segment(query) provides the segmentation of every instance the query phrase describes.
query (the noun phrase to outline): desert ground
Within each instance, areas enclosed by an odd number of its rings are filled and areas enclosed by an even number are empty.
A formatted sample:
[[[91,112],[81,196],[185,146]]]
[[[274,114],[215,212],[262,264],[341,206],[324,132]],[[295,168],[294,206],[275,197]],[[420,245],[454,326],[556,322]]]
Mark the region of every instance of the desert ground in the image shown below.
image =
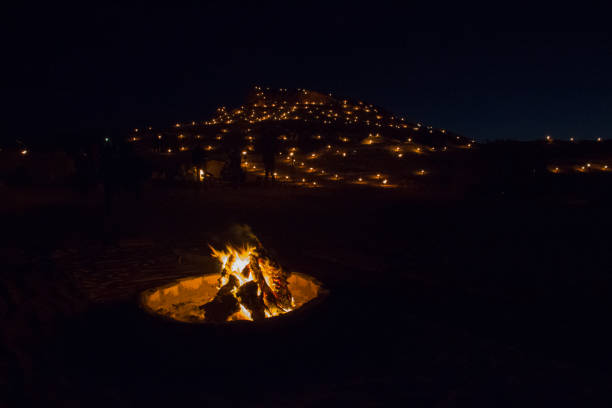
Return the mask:
[[[84,195],[60,188],[3,189],[0,300],[0,405],[83,406],[176,406],[196,402],[213,406],[387,406],[399,400],[418,406],[587,406],[589,402],[609,400],[611,337],[606,323],[611,304],[610,210],[603,202],[578,199],[511,199],[465,195],[444,196],[385,189],[305,189],[273,186],[222,187],[204,188],[146,186],[140,193],[119,193],[107,214],[101,190]],[[185,276],[199,275],[217,267],[213,262],[201,261],[209,255],[208,243],[222,242],[228,230],[235,224],[249,225],[285,268],[317,277],[330,291],[328,298],[303,314],[262,325],[194,325],[165,321],[144,311],[139,304],[139,293]]]

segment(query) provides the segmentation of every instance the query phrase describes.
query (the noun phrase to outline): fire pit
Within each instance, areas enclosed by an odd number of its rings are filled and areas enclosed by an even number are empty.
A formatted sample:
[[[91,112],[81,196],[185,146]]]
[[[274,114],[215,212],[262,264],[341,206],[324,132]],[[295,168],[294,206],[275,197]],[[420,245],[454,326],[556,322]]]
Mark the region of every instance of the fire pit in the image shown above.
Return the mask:
[[[221,323],[241,320],[252,321],[260,321],[292,312],[325,295],[326,291],[318,281],[312,277],[299,273],[290,273],[276,263],[258,241],[255,245],[247,245],[241,248],[227,246],[225,250],[218,250],[211,247],[212,254],[220,263],[220,272],[181,279],[170,284],[146,291],[142,294],[141,301],[145,309],[152,313],[178,321],[190,323]]]

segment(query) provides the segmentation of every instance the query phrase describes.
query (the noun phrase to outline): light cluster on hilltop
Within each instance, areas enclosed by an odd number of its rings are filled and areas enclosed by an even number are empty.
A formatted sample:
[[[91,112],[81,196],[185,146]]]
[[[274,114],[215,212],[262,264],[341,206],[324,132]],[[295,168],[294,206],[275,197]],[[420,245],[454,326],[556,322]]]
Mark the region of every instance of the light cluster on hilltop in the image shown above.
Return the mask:
[[[172,129],[163,129],[157,133],[157,138],[168,136],[183,139],[190,137],[195,139],[208,138],[209,133],[215,133],[213,137],[219,140],[219,134],[237,131],[246,135],[259,133],[262,126],[272,125],[280,127],[284,126],[298,133],[344,132],[349,135],[363,139],[371,133],[385,132],[385,136],[393,139],[404,140],[409,137],[420,143],[441,148],[453,144],[466,146],[470,141],[460,135],[452,134],[444,129],[435,129],[431,126],[425,126],[421,123],[410,123],[403,117],[392,114],[376,106],[359,101],[340,100],[323,93],[301,89],[291,91],[286,89],[272,90],[255,86],[248,96],[246,103],[234,109],[228,109],[224,106],[219,107],[212,118],[203,122],[197,121],[175,124]],[[132,141],[140,140],[141,135],[132,134]]]
[[[301,90],[291,93],[284,89],[272,92],[268,90],[265,91],[256,86],[250,97],[250,103],[229,111],[224,107],[219,108],[215,117],[204,123],[208,125],[243,123],[253,124],[264,121],[274,121],[297,120],[326,124],[359,125],[378,127],[387,127],[399,129],[405,129],[415,126],[406,122],[405,118],[390,115],[373,105],[362,102],[352,103],[347,100],[338,101],[333,98],[314,91]]]
[[[170,155],[188,150],[194,146],[201,146],[204,150],[223,153],[224,149],[219,149],[227,140],[239,138],[243,147],[243,167],[249,173],[260,175],[263,170],[255,148],[258,138],[271,132],[279,141],[278,153],[279,163],[278,177],[282,180],[313,186],[320,186],[326,181],[340,182],[349,181],[358,184],[374,184],[388,187],[396,185],[390,182],[388,174],[393,173],[396,181],[400,179],[399,174],[418,176],[429,174],[423,167],[423,161],[429,154],[472,147],[473,142],[464,137],[417,123],[411,123],[372,104],[337,99],[328,94],[302,89],[295,90],[262,88],[257,86],[252,89],[244,104],[234,109],[219,107],[212,119],[202,122],[177,123],[168,129],[142,131],[135,129],[130,140],[137,141],[148,138],[153,141],[156,152]],[[389,158],[396,162],[389,168]]]

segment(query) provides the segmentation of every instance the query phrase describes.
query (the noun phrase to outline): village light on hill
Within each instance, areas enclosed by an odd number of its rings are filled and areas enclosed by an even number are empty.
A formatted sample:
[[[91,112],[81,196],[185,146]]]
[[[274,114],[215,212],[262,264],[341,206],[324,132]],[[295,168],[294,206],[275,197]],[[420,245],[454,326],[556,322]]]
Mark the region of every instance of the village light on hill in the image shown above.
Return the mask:
[[[286,156],[288,160],[282,160],[282,166],[291,166],[294,171],[319,175],[325,175],[326,160],[337,160],[338,166],[349,165],[343,159],[351,155],[351,166],[356,166],[354,171],[367,171],[366,167],[360,169],[356,154],[369,161],[371,155],[379,154],[380,149],[371,149],[372,144],[377,144],[398,158],[411,153],[421,154],[447,150],[443,143],[439,143],[439,147],[434,147],[436,140],[422,145],[418,137],[422,137],[424,132],[441,135],[449,133],[444,129],[437,130],[420,123],[416,124],[404,123],[405,119],[385,112],[363,102],[355,103],[348,100],[326,100],[327,96],[302,89],[298,91],[298,98],[291,100],[292,94],[268,93],[269,89],[255,87],[254,92],[255,99],[236,108],[228,109],[223,106],[219,107],[214,117],[207,121],[170,124],[173,129],[164,136],[186,140],[199,139],[205,142],[213,139],[222,140],[223,134],[239,131],[248,142],[241,153],[245,170],[257,174],[253,163],[258,159],[246,161],[248,154],[255,151],[254,143],[261,131],[251,125],[258,122],[285,121],[300,120],[305,123],[309,122],[330,125],[350,125],[359,124],[367,128],[356,130],[331,129],[323,135],[319,131],[309,132],[308,139],[320,140],[333,138],[341,143],[337,145],[315,145],[308,148],[315,148],[309,152],[300,152],[297,147],[290,147],[278,152],[279,160]],[[349,169],[326,167],[327,173],[334,175],[333,180],[343,181],[350,179],[366,182],[366,177],[355,177],[345,172]],[[364,139],[359,138],[359,144],[369,146],[360,151],[350,145],[345,149],[341,149],[342,142],[352,143],[359,133],[369,136]],[[373,129],[384,126],[394,128],[407,133],[392,133],[385,138]],[[293,133],[289,137],[286,129],[275,139],[300,143],[300,135]],[[162,146],[161,152],[173,153],[175,147],[180,152],[194,148],[187,143],[174,147]],[[188,128],[189,123],[194,126],[216,126],[209,131],[197,130],[192,134],[184,132],[183,127]],[[321,162],[317,169],[305,166],[306,159],[316,159]],[[382,181],[395,176],[380,168],[386,172],[375,176],[381,186]],[[153,133],[151,138],[160,140],[155,150],[159,152],[163,133]],[[474,142],[468,144],[469,139],[454,135],[458,141],[464,139],[463,148],[470,148]],[[128,140],[145,129],[132,128],[133,134],[128,136]],[[403,148],[400,139],[413,144],[409,149]],[[216,145],[214,149],[223,151],[223,146]],[[310,100],[311,96],[323,98],[320,100]],[[289,178],[299,182],[300,176]],[[312,180],[305,181],[310,185],[315,185]],[[323,152],[335,152],[328,156]],[[205,150],[214,150],[211,145]],[[409,137],[412,133],[417,139]],[[236,124],[239,128],[233,129]]]

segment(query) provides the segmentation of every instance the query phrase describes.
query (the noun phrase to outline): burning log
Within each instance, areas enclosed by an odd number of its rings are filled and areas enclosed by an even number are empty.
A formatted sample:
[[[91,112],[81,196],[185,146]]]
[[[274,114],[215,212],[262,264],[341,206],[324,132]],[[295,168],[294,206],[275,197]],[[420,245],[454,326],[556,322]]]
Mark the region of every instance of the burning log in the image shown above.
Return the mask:
[[[241,286],[236,293],[240,302],[251,314],[252,319],[256,321],[261,320],[265,318],[265,307],[263,297],[258,295],[259,284],[254,281],[249,281]]]
[[[238,285],[239,283],[237,279],[234,275],[229,275],[228,282],[221,287],[213,300],[199,307],[205,314],[205,320],[213,322],[224,322],[233,314],[239,310],[239,304],[232,292]]]
[[[254,276],[254,279],[257,283],[261,289],[263,297],[264,303],[269,312],[274,315],[282,313],[284,311],[277,303],[276,297],[273,291],[267,283],[265,279],[262,271],[259,264],[257,257],[252,254],[251,257],[250,266]]]
[[[241,273],[241,274],[243,278],[247,278],[249,277],[251,273],[251,269],[249,264],[247,264],[243,269]]]
[[[277,301],[277,303],[282,309],[287,310],[291,308],[292,304],[292,297],[288,287],[288,280],[289,274],[287,273],[275,263],[268,261],[268,266],[272,289]]]
[[[199,308],[205,312],[205,320],[218,323],[227,321],[228,318],[239,310],[239,306],[238,301],[232,293],[227,293],[220,296],[218,295],[211,301]]]
[[[232,271],[231,270],[231,266],[234,262],[235,258],[234,254],[230,254],[229,258],[227,260],[223,266],[219,280],[220,285],[222,281],[227,275],[231,276]]]
[[[220,288],[217,294],[217,296],[222,295],[224,295],[228,293],[232,293],[232,292],[235,288],[239,286],[239,282],[237,278],[232,274],[230,274],[228,278],[228,279],[227,283]]]
[[[265,266],[269,273],[270,281],[278,306],[285,310],[289,310],[292,306],[292,297],[288,287],[288,280],[289,274],[283,270],[280,266],[269,254],[258,240],[258,246],[256,250],[258,257],[255,258],[255,263],[259,264],[260,261]]]

